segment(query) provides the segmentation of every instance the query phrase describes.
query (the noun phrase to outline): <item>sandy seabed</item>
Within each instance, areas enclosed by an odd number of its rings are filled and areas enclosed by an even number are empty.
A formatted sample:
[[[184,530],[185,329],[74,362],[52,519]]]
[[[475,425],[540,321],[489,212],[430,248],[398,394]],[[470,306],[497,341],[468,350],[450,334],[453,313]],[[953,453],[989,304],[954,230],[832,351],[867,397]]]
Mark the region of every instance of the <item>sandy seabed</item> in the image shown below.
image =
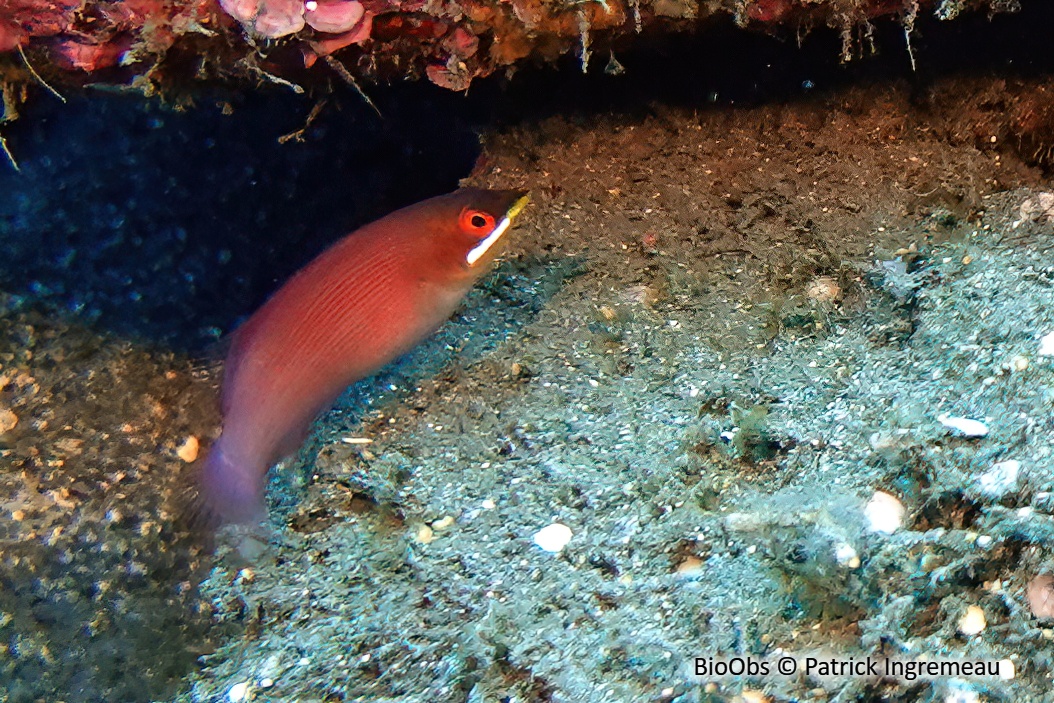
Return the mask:
[[[533,201],[513,231],[503,260],[438,335],[379,377],[357,385],[319,422],[302,452],[273,473],[271,531],[253,558],[221,547],[216,558],[179,527],[178,499],[193,470],[184,443],[193,434],[204,450],[217,432],[214,367],[58,319],[15,293],[4,297],[0,361],[2,579],[0,642],[7,700],[512,701],[1052,700],[1051,613],[1054,468],[1050,440],[1054,422],[1054,327],[1054,198],[1047,178],[997,141],[956,127],[995,83],[959,80],[943,87],[924,110],[897,86],[857,87],[780,105],[745,108],[653,107],[647,116],[556,117],[487,133],[472,185],[530,188]],[[775,664],[781,656],[831,662],[928,659],[1001,663],[1000,676],[937,675],[911,680],[832,666],[826,674],[697,676],[697,658]],[[556,522],[569,528],[570,540],[557,552],[538,547],[537,533]]]

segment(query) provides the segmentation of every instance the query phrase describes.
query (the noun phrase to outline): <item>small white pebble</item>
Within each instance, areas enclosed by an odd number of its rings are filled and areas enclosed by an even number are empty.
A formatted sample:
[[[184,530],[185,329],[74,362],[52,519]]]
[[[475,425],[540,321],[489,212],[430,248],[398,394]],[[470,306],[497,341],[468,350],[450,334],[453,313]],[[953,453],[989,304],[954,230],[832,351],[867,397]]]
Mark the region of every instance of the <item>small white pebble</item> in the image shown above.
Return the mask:
[[[766,703],[771,699],[762,692],[750,689],[744,689],[741,693],[739,697],[744,703]]]
[[[18,424],[18,416],[10,409],[4,408],[0,410],[0,434],[10,431]]]
[[[416,532],[415,539],[419,544],[430,544],[434,539],[434,531],[429,525],[421,525]]]
[[[1009,493],[1016,492],[1018,487],[1021,465],[1019,461],[1011,459],[993,464],[991,468],[977,478],[976,483],[981,493],[990,498],[998,499]]]
[[[264,678],[259,681],[259,687],[263,689],[268,689],[273,687],[274,683],[273,679],[269,678]]]
[[[836,279],[828,276],[822,276],[812,280],[806,287],[806,295],[810,298],[819,302],[830,303],[837,301],[841,296],[841,289]]]
[[[231,703],[239,703],[247,699],[249,688],[249,682],[241,682],[231,687],[228,692],[227,697]]]
[[[943,703],[980,703],[981,699],[979,693],[971,687],[969,683],[959,680],[953,679],[947,683],[945,694],[943,698]]]
[[[495,509],[496,503],[491,499],[484,499],[481,503],[481,507],[485,510],[491,510]]]
[[[859,567],[861,563],[857,551],[851,545],[842,543],[835,548],[835,558],[840,565],[849,569],[855,569]]]
[[[193,463],[198,457],[200,447],[198,438],[193,435],[188,435],[177,449],[177,456],[186,463]]]
[[[981,535],[976,538],[975,543],[978,547],[986,548],[992,544],[994,540],[992,536],[986,535]]]
[[[965,611],[958,621],[957,629],[962,634],[969,637],[979,634],[986,628],[987,624],[983,609],[976,605],[970,605]]]
[[[1029,359],[1022,355],[1015,355],[1010,361],[1010,366],[1013,371],[1017,372],[1021,372],[1027,369],[1029,365]]]
[[[688,555],[684,559],[676,568],[677,573],[688,576],[693,576],[702,572],[704,563],[701,559],[692,555]]]
[[[1054,356],[1054,331],[1044,336],[1040,339],[1040,347],[1037,353],[1042,356]]]
[[[533,541],[536,545],[545,551],[552,553],[558,553],[563,550],[570,541],[573,535],[571,529],[562,523],[553,523],[543,528],[534,534]]]
[[[1004,680],[1013,680],[1016,676],[1016,667],[1013,661],[1009,659],[1003,659],[999,661],[999,677]]]
[[[870,531],[885,534],[892,534],[902,527],[906,511],[905,507],[897,497],[883,491],[876,491],[865,507],[864,514],[869,524]]]
[[[966,437],[984,437],[989,433],[989,429],[986,424],[980,421],[967,418],[958,417],[942,414],[937,417],[938,422],[946,427],[957,431]]]
[[[430,527],[437,531],[441,531],[450,527],[455,523],[455,519],[451,516],[445,516],[445,517],[435,520]]]
[[[1050,574],[1039,574],[1028,583],[1026,590],[1026,597],[1032,614],[1039,619],[1054,619],[1054,577]]]

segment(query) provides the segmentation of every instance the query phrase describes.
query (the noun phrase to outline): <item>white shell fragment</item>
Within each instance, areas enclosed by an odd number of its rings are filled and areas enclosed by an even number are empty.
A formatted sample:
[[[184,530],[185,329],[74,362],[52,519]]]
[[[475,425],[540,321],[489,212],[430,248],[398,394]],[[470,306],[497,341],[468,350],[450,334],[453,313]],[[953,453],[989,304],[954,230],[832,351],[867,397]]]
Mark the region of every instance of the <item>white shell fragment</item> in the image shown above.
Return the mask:
[[[703,572],[704,563],[701,559],[692,555],[688,555],[676,568],[676,573],[686,576],[695,576]]]
[[[942,699],[942,703],[981,703],[981,696],[970,683],[959,679],[950,679],[944,686],[945,691]]]
[[[966,437],[984,437],[989,433],[989,429],[986,424],[980,421],[971,419],[942,414],[937,417],[938,421],[947,428],[957,431]]]
[[[188,435],[176,451],[179,458],[186,463],[193,463],[198,457],[200,447],[198,438],[193,435]]]
[[[865,507],[864,514],[868,522],[870,531],[885,534],[892,534],[902,527],[906,511],[905,507],[897,497],[883,491],[876,491]]]
[[[543,528],[534,534],[533,538],[533,542],[544,551],[552,553],[558,553],[563,550],[570,541],[573,535],[571,529],[567,526],[561,523],[553,523]]]
[[[806,295],[810,298],[819,302],[827,303],[831,303],[835,302],[841,298],[842,291],[836,279],[828,276],[822,276],[814,279],[806,286]]]
[[[1018,490],[1021,465],[1019,461],[1011,459],[994,464],[991,468],[976,479],[977,486],[981,493],[990,498],[997,499]]]
[[[431,522],[431,527],[436,531],[441,531],[449,528],[455,524],[455,518],[448,515]]]
[[[1054,193],[1048,192],[1038,192],[1034,197],[1024,200],[1019,207],[1019,219],[1012,223],[1012,228],[1015,229],[1025,222],[1031,221],[1038,222],[1044,219],[1048,221],[1054,220]]]
[[[987,624],[983,609],[976,605],[972,605],[967,607],[965,611],[958,621],[957,629],[962,634],[969,637],[979,634],[986,628]]]
[[[1032,614],[1039,619],[1054,619],[1054,576],[1045,573],[1035,576],[1028,584],[1026,590],[1026,597]]]
[[[247,698],[249,690],[249,682],[242,682],[232,686],[228,691],[227,698],[231,703],[239,703]]]
[[[851,545],[843,543],[836,546],[835,551],[835,557],[837,562],[842,566],[849,569],[856,569],[862,564],[857,552]]]
[[[766,694],[761,691],[750,689],[744,689],[741,693],[739,697],[744,703],[770,703],[770,699]]]
[[[1052,332],[1047,334],[1040,339],[1040,347],[1037,353],[1041,356],[1054,356],[1054,332]]]
[[[432,542],[435,537],[433,529],[427,525],[421,525],[418,529],[415,535],[415,540],[421,544],[428,544]]]

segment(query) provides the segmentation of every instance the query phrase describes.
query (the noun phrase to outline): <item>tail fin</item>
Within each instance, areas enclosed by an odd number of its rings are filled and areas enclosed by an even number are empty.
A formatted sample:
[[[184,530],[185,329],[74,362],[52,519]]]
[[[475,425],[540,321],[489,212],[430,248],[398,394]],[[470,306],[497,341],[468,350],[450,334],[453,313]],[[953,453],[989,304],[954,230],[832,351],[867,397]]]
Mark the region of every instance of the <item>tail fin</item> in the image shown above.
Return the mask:
[[[208,453],[199,475],[199,501],[205,516],[216,522],[246,524],[259,522],[267,517],[264,493],[266,482],[266,467],[261,468],[249,462],[236,460],[231,457],[222,435]]]

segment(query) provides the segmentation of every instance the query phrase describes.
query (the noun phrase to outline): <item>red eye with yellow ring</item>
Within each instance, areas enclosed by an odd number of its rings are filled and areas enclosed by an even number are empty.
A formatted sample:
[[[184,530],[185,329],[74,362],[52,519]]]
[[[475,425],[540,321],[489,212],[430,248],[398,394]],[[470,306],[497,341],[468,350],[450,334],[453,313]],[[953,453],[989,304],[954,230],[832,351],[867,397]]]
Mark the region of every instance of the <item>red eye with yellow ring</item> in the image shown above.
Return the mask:
[[[469,208],[465,208],[461,213],[459,220],[460,227],[466,233],[479,237],[484,237],[494,230],[495,220],[494,216],[484,211]]]

